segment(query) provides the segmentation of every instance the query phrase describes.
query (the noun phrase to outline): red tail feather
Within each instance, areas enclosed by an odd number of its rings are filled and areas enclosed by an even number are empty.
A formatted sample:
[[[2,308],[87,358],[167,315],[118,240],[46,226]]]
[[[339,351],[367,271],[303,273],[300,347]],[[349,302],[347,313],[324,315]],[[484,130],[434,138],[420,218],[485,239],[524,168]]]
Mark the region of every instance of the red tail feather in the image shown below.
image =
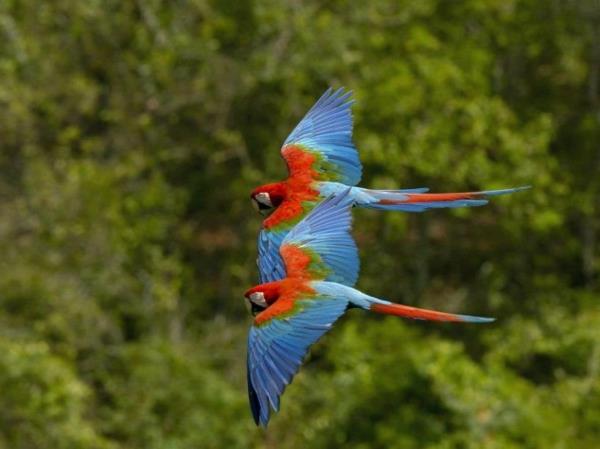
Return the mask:
[[[375,303],[370,306],[370,310],[378,313],[398,316],[413,319],[437,321],[456,322],[476,322],[481,323],[494,321],[494,319],[467,315],[461,315],[435,311],[426,309],[417,308],[399,304],[381,304]]]
[[[405,194],[408,197],[401,200],[387,199],[381,199],[378,203],[383,205],[419,203],[432,202],[436,202],[461,200],[466,200],[481,199],[485,198],[485,194],[478,192],[464,192],[460,193],[451,193],[427,194],[429,193]]]

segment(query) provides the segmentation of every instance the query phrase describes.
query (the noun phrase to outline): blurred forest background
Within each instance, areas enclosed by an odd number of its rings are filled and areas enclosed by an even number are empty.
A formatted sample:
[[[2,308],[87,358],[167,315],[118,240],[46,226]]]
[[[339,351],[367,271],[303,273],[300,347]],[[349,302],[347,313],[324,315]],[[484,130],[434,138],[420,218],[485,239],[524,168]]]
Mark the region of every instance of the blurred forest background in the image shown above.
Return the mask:
[[[600,2],[596,0],[381,0],[372,2],[275,0],[130,0],[2,0],[0,12],[0,448],[182,449],[187,448],[336,448],[359,449],[600,448]],[[409,214],[355,210],[355,234],[361,250],[363,268],[359,287],[366,292],[404,303],[448,311],[496,316],[496,324],[482,326],[415,322],[351,312],[317,346],[283,398],[282,408],[266,432],[254,426],[246,400],[245,341],[250,319],[243,302],[242,291],[257,283],[256,238],[261,219],[250,206],[249,192],[254,186],[286,176],[278,150],[286,135],[328,86],[355,90],[355,139],[365,166],[364,187],[428,187],[437,192],[489,189],[531,184],[534,188],[473,209]]]

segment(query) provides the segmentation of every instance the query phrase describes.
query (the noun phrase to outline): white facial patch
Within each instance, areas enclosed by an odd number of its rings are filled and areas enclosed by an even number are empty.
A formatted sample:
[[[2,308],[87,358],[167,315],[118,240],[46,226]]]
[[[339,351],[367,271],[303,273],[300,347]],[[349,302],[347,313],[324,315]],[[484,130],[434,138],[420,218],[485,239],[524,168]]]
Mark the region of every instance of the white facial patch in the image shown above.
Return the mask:
[[[273,205],[270,199],[270,195],[268,193],[264,192],[259,192],[261,193],[256,194],[255,198],[257,202],[269,207],[273,207]]]
[[[255,304],[261,307],[267,307],[267,304],[264,297],[264,293],[260,292],[255,292],[250,295],[250,301]]]

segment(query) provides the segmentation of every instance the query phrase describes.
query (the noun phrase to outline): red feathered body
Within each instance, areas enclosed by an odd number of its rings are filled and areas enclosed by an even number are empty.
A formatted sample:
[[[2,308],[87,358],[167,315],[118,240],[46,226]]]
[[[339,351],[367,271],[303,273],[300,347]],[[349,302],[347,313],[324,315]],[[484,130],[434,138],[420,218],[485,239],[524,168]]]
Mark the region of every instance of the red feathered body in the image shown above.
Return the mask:
[[[291,145],[286,147],[283,151],[290,175],[286,180],[278,183],[268,184],[257,188],[253,193],[267,192],[272,199],[273,205],[278,208],[262,223],[267,230],[284,223],[291,226],[301,219],[306,211],[303,203],[317,201],[320,193],[313,185],[318,176],[313,167],[317,157],[298,146]],[[274,203],[279,200],[279,204]]]
[[[265,310],[255,317],[255,324],[259,325],[276,317],[280,317],[293,311],[296,299],[314,295],[315,291],[310,285],[310,279],[299,277],[292,277],[278,281],[262,284],[252,288],[246,292],[246,296],[256,292],[262,292],[268,305]]]

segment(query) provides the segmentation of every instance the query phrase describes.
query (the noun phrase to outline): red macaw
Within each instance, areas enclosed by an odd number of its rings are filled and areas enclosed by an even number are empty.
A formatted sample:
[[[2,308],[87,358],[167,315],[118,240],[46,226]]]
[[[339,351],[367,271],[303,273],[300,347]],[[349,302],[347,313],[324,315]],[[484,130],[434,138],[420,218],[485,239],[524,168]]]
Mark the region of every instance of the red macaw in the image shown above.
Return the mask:
[[[417,212],[432,208],[448,208],[468,206],[480,206],[487,203],[487,198],[523,190],[529,187],[473,192],[430,194],[427,189],[389,190],[375,190],[356,187],[361,177],[362,168],[358,153],[352,141],[352,134],[351,93],[341,88],[335,91],[328,89],[310,110],[286,139],[281,149],[281,154],[288,167],[289,175],[285,181],[259,186],[251,194],[254,203],[261,213],[272,212],[264,221],[258,240],[259,253],[258,262],[261,283],[282,279],[285,275],[284,265],[279,254],[279,247],[286,234],[317,204],[330,195],[339,193],[352,186],[348,195],[356,206],[378,209]]]
[[[278,410],[281,395],[299,368],[310,346],[319,339],[348,308],[354,307],[381,313],[422,320],[483,323],[494,320],[490,318],[451,314],[396,304],[367,295],[352,287],[357,280],[359,269],[358,250],[350,233],[351,225],[351,209],[354,201],[349,189],[336,196],[331,196],[316,207],[284,237],[279,251],[284,264],[285,276],[280,280],[262,284],[248,290],[245,294],[255,316],[248,338],[247,380],[251,410],[256,423],[266,427],[270,417],[270,409]]]

